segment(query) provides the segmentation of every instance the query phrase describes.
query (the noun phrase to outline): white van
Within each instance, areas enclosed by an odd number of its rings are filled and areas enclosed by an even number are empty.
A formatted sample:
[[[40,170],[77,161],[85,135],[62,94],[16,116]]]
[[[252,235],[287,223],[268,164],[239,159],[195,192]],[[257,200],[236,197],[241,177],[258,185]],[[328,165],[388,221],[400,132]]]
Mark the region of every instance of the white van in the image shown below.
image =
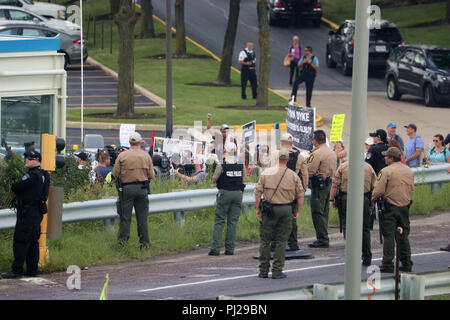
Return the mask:
[[[0,0],[0,5],[5,5],[19,7],[26,10],[44,17],[47,18],[61,19],[66,20],[66,7],[60,5],[48,3],[40,2],[35,2],[31,0]]]

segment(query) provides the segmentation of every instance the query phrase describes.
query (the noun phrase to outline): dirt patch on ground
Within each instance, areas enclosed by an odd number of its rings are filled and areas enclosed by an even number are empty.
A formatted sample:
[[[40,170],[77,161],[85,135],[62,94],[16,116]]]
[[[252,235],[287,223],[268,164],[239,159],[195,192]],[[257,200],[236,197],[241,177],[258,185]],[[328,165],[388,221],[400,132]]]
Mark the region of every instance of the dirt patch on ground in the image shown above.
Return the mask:
[[[142,113],[130,115],[119,116],[114,113],[95,113],[93,114],[89,114],[88,117],[98,118],[115,119],[156,119],[163,118],[166,116],[165,115]]]
[[[218,108],[224,109],[228,109],[247,110],[269,110],[286,111],[287,107],[285,106],[260,106],[238,105],[232,105],[228,106],[218,106]]]

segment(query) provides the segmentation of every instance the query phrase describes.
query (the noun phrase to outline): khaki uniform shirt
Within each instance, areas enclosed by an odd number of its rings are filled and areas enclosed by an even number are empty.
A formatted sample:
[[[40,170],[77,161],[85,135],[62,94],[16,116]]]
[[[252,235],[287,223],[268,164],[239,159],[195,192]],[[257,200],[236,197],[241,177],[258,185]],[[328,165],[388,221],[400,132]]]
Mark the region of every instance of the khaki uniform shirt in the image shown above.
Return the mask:
[[[129,150],[124,152],[120,153],[115,162],[112,174],[115,178],[120,178],[123,183],[142,182],[147,181],[154,178],[154,173],[153,164],[151,159],[148,153],[139,148],[130,148]]]
[[[295,169],[296,168],[295,172],[302,177],[302,184],[304,189],[306,190],[308,185],[309,179],[308,170],[306,162],[304,158],[299,151]],[[296,152],[295,150],[291,150],[291,152]]]
[[[307,163],[309,178],[315,176],[322,175],[324,181],[329,174],[331,179],[334,177],[337,165],[337,157],[334,151],[333,151],[325,145],[327,144],[323,144],[312,150],[312,153],[308,159]]]
[[[254,192],[255,196],[260,197],[263,195],[266,200],[273,204],[288,204],[304,196],[305,191],[298,176],[295,172],[280,165],[278,171],[274,174],[262,174],[256,187]],[[281,179],[286,169],[286,172],[282,180]],[[277,185],[281,180],[277,190],[276,191]]]
[[[411,199],[412,194],[414,190],[414,174],[410,168],[400,162],[395,162],[382,169],[378,175],[376,184],[372,196],[372,202],[382,197],[386,199],[391,205],[402,207],[407,206]]]
[[[337,170],[333,179],[332,184],[343,192],[347,193],[348,189],[349,161],[345,161],[345,162],[341,164]],[[364,162],[364,193],[370,192],[374,189],[377,177],[372,167],[368,163]]]

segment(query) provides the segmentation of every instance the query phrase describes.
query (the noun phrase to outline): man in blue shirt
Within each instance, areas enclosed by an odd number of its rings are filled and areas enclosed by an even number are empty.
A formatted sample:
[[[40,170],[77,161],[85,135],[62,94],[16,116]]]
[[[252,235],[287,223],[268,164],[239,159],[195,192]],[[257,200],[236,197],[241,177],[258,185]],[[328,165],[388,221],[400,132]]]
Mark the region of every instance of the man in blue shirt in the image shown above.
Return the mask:
[[[418,167],[420,163],[420,156],[424,149],[424,141],[421,136],[417,136],[416,132],[417,128],[415,124],[410,124],[405,126],[407,134],[409,138],[406,144],[406,163],[409,167],[413,168],[414,167]]]
[[[298,61],[298,68],[301,70],[295,80],[292,91],[291,95],[294,99],[296,101],[298,86],[303,82],[305,82],[306,92],[306,106],[311,108],[311,100],[314,82],[317,72],[319,68],[319,63],[318,58],[312,55],[312,47],[309,46],[304,49],[305,55]]]

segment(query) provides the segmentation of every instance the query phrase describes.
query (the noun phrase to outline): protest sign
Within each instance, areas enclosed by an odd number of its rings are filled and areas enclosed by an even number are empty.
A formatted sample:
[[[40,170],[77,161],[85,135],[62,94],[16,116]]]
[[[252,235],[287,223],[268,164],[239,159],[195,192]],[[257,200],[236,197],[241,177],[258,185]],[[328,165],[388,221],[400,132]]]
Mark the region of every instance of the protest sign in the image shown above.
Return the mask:
[[[130,135],[135,132],[136,124],[121,124],[120,127],[120,131],[119,135],[120,139],[120,145],[129,147],[130,146],[129,139]]]
[[[247,123],[242,126],[242,137],[244,145],[248,145],[256,141],[256,122],[254,119],[254,121]]]
[[[293,146],[297,149],[304,150],[308,151],[313,149],[313,133],[315,130],[315,108],[302,108],[289,103],[286,121],[287,127],[287,131],[293,138]]]
[[[330,136],[330,142],[342,141],[343,125],[344,127],[345,114],[336,114],[334,115],[333,115],[331,131]]]
[[[169,157],[176,153],[180,155],[182,161],[191,161],[194,157],[198,157],[201,159],[205,159],[206,153],[206,145],[204,142],[184,140],[165,138],[159,137],[155,137],[154,142],[154,151],[158,153],[165,153]]]

